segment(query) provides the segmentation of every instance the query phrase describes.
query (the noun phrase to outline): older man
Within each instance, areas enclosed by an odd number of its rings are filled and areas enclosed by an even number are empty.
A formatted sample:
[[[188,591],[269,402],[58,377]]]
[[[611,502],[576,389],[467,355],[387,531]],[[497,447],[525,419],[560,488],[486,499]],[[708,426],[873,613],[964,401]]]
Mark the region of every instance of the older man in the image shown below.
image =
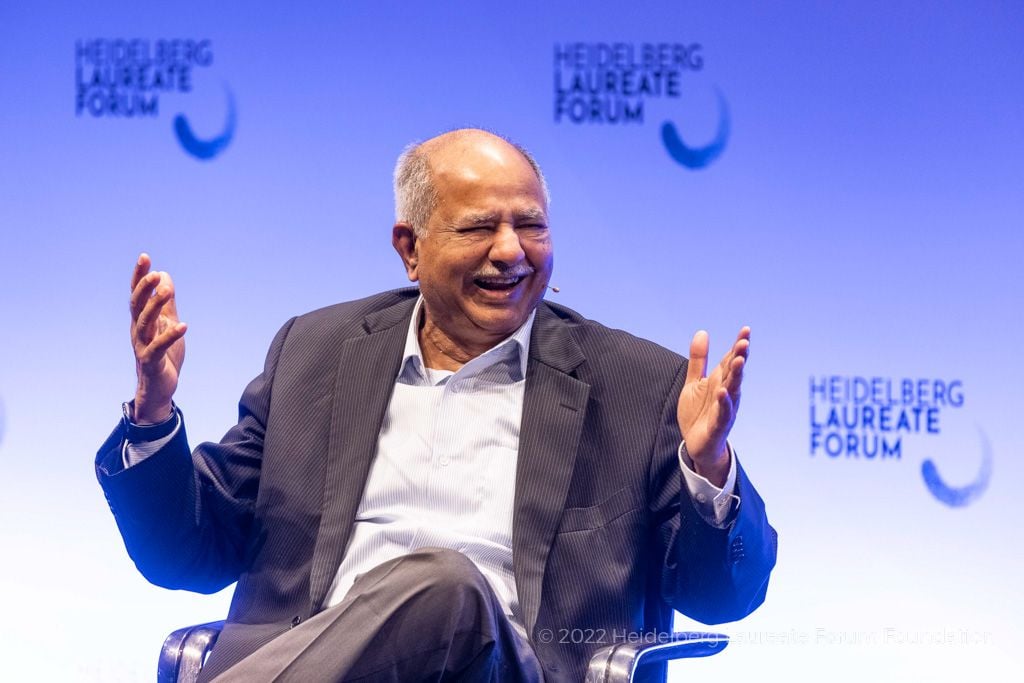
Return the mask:
[[[397,221],[391,239],[417,289],[395,290],[290,319],[273,340],[264,371],[242,393],[239,421],[218,444],[201,444],[190,457],[181,411],[171,404],[183,358],[185,326],[176,316],[172,279],[140,256],[132,278],[131,312],[139,389],[120,424],[97,455],[97,473],[132,558],[151,582],[170,587],[212,592],[238,580],[227,624],[203,673],[205,680],[580,680],[590,653],[618,638],[670,629],[673,607],[707,623],[738,619],[761,604],[775,559],[775,536],[759,499],[725,441],[736,415],[750,332],[744,327],[723,360],[707,374],[708,337],[700,331],[691,344],[691,360],[542,300],[554,264],[545,187],[539,167],[525,151],[483,130],[457,130],[410,148],[400,157],[395,176]]]

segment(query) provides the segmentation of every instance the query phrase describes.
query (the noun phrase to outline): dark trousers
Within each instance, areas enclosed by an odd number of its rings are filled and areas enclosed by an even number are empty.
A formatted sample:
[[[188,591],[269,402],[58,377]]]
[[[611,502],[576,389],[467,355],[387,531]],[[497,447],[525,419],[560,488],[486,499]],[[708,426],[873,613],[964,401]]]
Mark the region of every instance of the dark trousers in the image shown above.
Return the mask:
[[[516,633],[486,580],[469,558],[454,550],[425,548],[384,563],[359,577],[341,603],[322,612],[271,641],[217,677],[213,683],[256,683],[264,681],[307,683],[342,681],[463,681],[537,683],[543,680],[541,668],[529,645]]]

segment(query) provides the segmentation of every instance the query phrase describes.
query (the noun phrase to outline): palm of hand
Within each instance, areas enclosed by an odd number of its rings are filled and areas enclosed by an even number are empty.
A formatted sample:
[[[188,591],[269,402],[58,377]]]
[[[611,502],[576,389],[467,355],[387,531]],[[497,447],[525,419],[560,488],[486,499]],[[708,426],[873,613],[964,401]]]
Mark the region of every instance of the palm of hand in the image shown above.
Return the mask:
[[[179,320],[175,303],[173,282],[167,272],[149,272],[150,258],[143,253],[136,264],[131,281],[132,293],[130,301],[131,319],[131,339],[136,362],[138,382],[135,403],[136,417],[144,420],[159,419],[167,414],[177,383],[185,352],[184,335],[187,327]]]
[[[679,398],[677,409],[677,420],[689,454],[698,471],[728,469],[726,440],[737,415],[743,370],[749,353],[750,329],[744,326],[740,331],[732,347],[710,373],[706,375],[709,344],[707,332],[701,331],[696,333],[691,344],[687,377]]]
[[[133,336],[133,345],[135,350],[137,369],[152,382],[159,379],[161,384],[171,387],[171,393],[176,385],[184,359],[185,351],[184,337],[179,337],[165,347],[162,353],[153,347],[153,340],[173,332],[180,321],[172,302],[163,306],[155,322],[154,332],[150,338],[144,339],[136,332]]]

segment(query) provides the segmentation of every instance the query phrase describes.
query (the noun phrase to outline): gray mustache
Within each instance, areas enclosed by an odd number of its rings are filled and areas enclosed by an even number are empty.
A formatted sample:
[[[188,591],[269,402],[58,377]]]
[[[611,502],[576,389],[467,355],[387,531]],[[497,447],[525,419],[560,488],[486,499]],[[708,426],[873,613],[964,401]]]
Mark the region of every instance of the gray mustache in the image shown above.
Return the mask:
[[[533,274],[536,270],[526,264],[503,270],[495,268],[489,268],[478,271],[473,274],[473,278],[502,277],[514,278],[519,277],[525,277]]]

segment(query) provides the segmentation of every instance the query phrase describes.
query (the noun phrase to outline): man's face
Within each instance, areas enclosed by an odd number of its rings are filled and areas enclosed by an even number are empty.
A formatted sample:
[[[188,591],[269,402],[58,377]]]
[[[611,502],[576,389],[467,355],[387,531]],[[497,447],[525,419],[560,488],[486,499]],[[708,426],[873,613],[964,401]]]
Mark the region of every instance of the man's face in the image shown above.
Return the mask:
[[[547,221],[546,202],[541,184],[532,168],[517,150],[500,140],[483,140],[467,148],[436,152],[431,161],[439,202],[428,222],[425,234],[416,240],[416,267],[410,269],[410,278],[419,282],[430,320],[454,340],[469,345],[488,347],[521,327],[544,294],[554,262]]]

